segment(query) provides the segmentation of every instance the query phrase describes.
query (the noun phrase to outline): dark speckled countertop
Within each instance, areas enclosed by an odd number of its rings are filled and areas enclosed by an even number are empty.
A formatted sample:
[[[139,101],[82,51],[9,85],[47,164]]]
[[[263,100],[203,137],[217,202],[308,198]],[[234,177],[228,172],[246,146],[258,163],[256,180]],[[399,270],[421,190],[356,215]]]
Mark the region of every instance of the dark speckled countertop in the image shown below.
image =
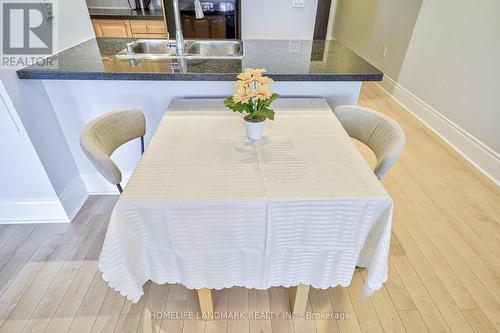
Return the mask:
[[[102,19],[142,19],[163,20],[163,10],[158,10],[153,12],[147,11],[143,12],[135,10],[129,9],[118,9],[96,8],[89,8],[89,14],[91,18]]]
[[[56,67],[35,65],[18,70],[17,74],[20,79],[67,80],[139,80],[202,81],[233,81],[244,68],[258,68],[265,67],[268,71],[268,75],[276,81],[381,81],[384,74],[337,41],[318,41],[304,40],[291,42],[287,40],[244,40],[244,59],[186,59],[187,69],[184,73],[179,70],[178,59],[162,60],[143,60],[132,66],[128,60],[119,59],[113,56],[126,47],[126,43],[135,39],[113,38],[100,38],[85,41],[54,56]]]

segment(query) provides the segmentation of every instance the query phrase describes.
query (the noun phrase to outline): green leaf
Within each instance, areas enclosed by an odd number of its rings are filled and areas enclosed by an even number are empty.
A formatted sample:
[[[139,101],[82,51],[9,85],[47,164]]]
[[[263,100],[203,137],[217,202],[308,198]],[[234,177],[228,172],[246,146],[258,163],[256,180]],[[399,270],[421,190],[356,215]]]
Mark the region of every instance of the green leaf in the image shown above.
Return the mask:
[[[263,101],[262,105],[265,107],[269,107],[279,96],[279,94],[275,93],[274,92],[270,98],[264,101]]]
[[[235,103],[232,98],[233,97],[228,97],[228,98],[224,100],[224,105],[230,109],[234,112],[240,112],[238,113],[248,112],[248,107],[245,105],[240,104],[242,103]]]
[[[274,120],[274,118],[275,112],[272,110],[266,107],[262,107],[258,112],[262,115],[268,119],[273,120]]]

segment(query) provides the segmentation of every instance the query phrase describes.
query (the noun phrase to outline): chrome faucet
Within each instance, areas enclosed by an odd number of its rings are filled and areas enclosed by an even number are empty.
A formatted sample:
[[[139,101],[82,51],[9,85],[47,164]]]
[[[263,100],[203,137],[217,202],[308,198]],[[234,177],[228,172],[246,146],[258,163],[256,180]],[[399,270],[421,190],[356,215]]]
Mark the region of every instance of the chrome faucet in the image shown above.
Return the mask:
[[[177,56],[181,56],[185,54],[185,46],[184,39],[182,31],[182,25],[180,12],[178,0],[173,0],[173,8],[175,21],[176,33],[176,44]],[[204,16],[200,0],[193,0],[194,2],[195,11],[196,15],[196,19],[200,19],[204,17]]]

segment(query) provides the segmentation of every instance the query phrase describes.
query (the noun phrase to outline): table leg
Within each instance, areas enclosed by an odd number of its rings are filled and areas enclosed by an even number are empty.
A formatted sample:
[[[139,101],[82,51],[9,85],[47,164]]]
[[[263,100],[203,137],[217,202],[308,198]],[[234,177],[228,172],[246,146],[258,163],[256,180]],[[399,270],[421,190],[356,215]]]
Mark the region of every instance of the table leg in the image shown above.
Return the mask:
[[[213,310],[214,312],[212,293],[211,294],[211,289],[207,288],[202,288],[204,289],[197,289],[201,314],[203,320],[209,320],[213,319]]]
[[[290,288],[290,298],[291,310],[293,315],[299,317],[303,317],[305,313],[310,285],[299,284],[299,286]]]

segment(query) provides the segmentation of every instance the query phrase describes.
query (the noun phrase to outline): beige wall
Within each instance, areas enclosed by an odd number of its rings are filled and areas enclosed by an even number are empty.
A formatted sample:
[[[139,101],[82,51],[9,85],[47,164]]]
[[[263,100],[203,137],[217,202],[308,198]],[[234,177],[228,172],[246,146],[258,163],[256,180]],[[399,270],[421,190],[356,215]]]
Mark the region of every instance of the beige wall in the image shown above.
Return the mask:
[[[377,67],[402,87],[430,106],[438,114],[448,119],[453,125],[466,133],[488,149],[500,154],[500,107],[497,100],[500,72],[500,0],[483,0],[479,1],[461,0],[338,0],[334,31],[334,36]],[[381,57],[383,46],[388,46],[389,50],[386,59]]]
[[[392,78],[397,80],[405,55],[422,0],[337,0],[335,22],[332,35]],[[384,46],[389,48],[386,57],[382,58]]]
[[[454,123],[498,153],[500,153],[500,105],[498,100],[500,71],[500,0],[471,1],[467,0],[424,0],[398,81],[401,85],[417,96]]]

